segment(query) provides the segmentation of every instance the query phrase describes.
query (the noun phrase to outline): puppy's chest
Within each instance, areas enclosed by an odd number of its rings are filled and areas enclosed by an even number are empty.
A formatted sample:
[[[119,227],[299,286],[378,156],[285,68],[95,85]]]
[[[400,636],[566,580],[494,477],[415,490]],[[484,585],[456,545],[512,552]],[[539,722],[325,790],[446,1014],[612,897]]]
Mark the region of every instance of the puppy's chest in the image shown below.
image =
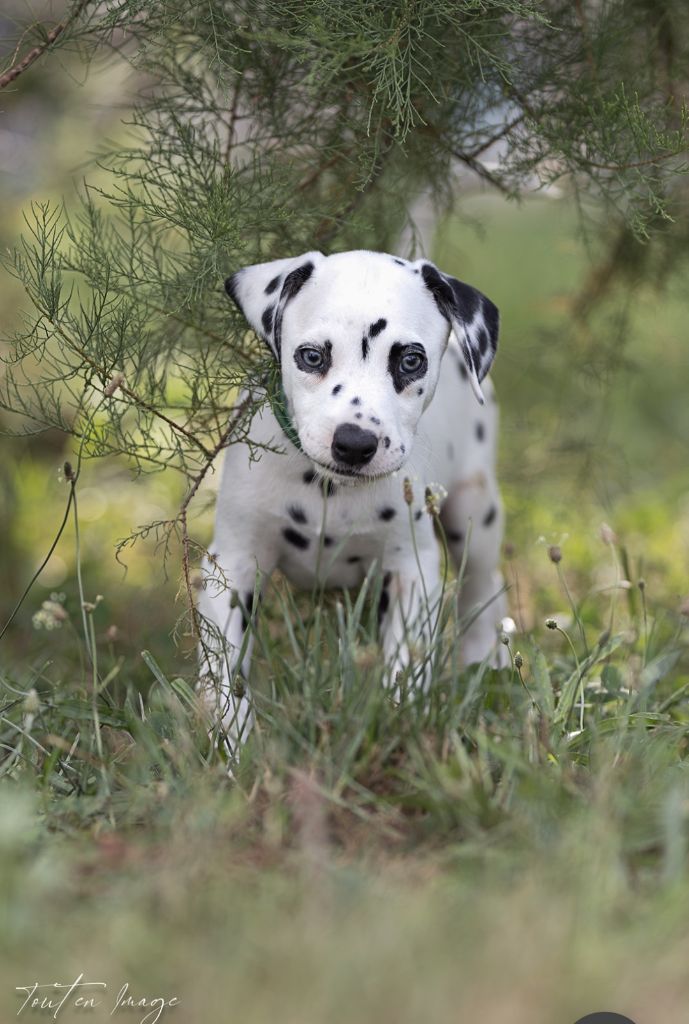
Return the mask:
[[[278,546],[278,567],[298,585],[308,585],[316,578],[335,586],[353,586],[362,579],[373,559],[382,559],[388,545],[398,545],[409,528],[407,507],[402,500],[393,500],[385,489],[380,494],[377,489],[339,488],[330,495],[318,485],[306,495],[302,489],[291,490],[286,488],[280,501],[273,509],[267,524]]]

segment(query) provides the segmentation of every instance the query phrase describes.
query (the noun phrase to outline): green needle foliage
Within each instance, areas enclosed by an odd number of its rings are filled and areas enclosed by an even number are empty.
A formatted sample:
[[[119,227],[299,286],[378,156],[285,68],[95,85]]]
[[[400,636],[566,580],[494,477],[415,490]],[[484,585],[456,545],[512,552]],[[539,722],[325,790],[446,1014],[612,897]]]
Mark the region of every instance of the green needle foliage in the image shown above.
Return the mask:
[[[507,194],[562,179],[618,217],[631,238],[649,238],[657,226],[681,216],[687,127],[678,78],[687,49],[687,28],[680,2],[645,3],[638,0],[590,3],[477,0],[425,3],[414,0],[211,1],[201,4],[136,0],[101,6],[81,1],[68,7],[59,36],[46,46],[46,32],[35,30],[42,61],[62,46],[76,48],[84,62],[111,53],[130,61],[141,79],[141,101],[130,117],[131,142],[100,154],[99,188],[87,182],[67,209],[36,202],[26,214],[26,232],[6,263],[23,285],[28,301],[23,328],[12,338],[2,377],[0,405],[18,417],[19,431],[55,427],[77,437],[83,457],[121,453],[139,473],[171,466],[185,474],[192,489],[220,450],[243,434],[246,415],[226,429],[239,386],[263,380],[266,356],[227,303],[221,282],[237,266],[316,247],[329,251],[355,246],[394,248],[412,198],[429,187],[440,201],[448,201],[457,167],[467,167]]]

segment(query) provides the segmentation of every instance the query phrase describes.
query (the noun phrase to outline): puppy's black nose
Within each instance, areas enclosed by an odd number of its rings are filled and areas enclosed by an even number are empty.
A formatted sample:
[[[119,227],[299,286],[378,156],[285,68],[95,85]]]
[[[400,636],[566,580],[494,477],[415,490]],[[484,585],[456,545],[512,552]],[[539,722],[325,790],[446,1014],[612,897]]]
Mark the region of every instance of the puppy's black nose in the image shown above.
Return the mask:
[[[335,461],[350,466],[363,466],[370,462],[376,453],[378,445],[378,439],[373,432],[361,429],[357,424],[346,423],[338,426],[335,431],[331,448],[332,454]]]

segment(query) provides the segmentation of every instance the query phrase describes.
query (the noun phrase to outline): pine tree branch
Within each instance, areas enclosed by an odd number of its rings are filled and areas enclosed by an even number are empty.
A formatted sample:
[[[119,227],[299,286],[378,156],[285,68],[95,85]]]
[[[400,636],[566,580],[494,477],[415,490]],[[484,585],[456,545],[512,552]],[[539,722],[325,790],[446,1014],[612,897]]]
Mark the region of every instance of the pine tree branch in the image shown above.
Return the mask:
[[[514,190],[505,185],[500,179],[491,172],[479,161],[470,156],[454,150],[451,150],[452,156],[470,169],[479,177],[498,190],[508,198],[514,198],[517,194]]]
[[[71,24],[76,21],[88,4],[89,0],[80,0],[70,15],[52,29],[46,33],[45,41],[31,50],[19,61],[0,76],[0,90],[12,83],[50,48]]]
[[[469,159],[475,160],[490,148],[494,144],[502,139],[506,136],[516,127],[524,121],[525,115],[524,112],[515,118],[470,153],[464,156]]]
[[[175,432],[182,435],[208,459],[213,457],[211,452],[194,434],[139,396],[123,382],[118,382],[116,389],[130,399],[133,404],[164,422]],[[110,375],[107,369],[102,366],[95,360],[64,331],[63,327],[49,317],[49,321],[54,329],[67,343],[98,375],[102,380],[106,380]]]
[[[364,186],[347,202],[343,208],[336,213],[322,219],[314,232],[314,239],[317,244],[325,248],[331,243],[340,229],[341,222],[346,218],[352,216],[365,200],[368,195],[379,181],[383,173],[386,164],[393,150],[393,144],[389,142],[383,152],[378,155],[376,162]]]

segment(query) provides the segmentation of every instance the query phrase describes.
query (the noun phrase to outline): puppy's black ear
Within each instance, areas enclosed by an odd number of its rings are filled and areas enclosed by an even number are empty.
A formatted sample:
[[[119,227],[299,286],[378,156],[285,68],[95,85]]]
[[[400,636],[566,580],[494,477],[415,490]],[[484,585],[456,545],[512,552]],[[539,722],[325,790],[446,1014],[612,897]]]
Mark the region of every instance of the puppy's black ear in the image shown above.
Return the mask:
[[[499,314],[495,305],[479,291],[455,278],[443,273],[433,264],[425,260],[419,262],[418,266],[425,285],[431,293],[441,313],[448,320],[461,348],[474,394],[482,405],[485,401],[480,384],[490,368],[497,350],[499,323]]]
[[[282,316],[286,305],[311,278],[317,264],[325,258],[321,253],[313,251],[296,257],[272,261],[242,268],[226,279],[224,288],[243,314],[251,327],[269,346],[279,360],[280,354]]]

